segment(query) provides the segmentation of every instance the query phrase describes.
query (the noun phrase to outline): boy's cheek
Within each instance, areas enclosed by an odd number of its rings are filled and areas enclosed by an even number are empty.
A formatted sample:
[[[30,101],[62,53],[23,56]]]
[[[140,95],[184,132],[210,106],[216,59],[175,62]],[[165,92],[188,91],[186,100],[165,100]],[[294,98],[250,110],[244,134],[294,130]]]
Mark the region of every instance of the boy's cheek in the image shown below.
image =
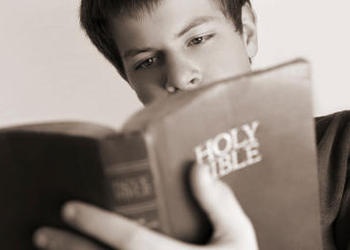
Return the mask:
[[[168,92],[164,89],[162,77],[162,74],[155,69],[151,69],[153,70],[148,70],[141,73],[137,74],[130,75],[129,82],[130,85],[136,93],[140,101],[145,105],[149,104],[155,100],[163,97],[168,95]]]
[[[141,86],[143,87],[138,86],[135,90],[139,100],[145,105],[147,105],[156,100],[164,97],[168,96],[168,92],[163,88],[157,85],[148,84],[148,86]]]

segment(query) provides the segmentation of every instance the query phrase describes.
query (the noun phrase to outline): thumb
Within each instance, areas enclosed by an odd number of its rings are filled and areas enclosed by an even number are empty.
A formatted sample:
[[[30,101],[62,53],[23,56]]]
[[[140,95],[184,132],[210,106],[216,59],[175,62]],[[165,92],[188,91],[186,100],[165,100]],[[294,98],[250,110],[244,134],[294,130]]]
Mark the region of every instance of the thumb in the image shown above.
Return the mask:
[[[209,167],[205,165],[195,165],[191,172],[191,178],[192,188],[194,195],[214,226],[214,233],[212,241],[232,241],[243,240],[255,241],[255,234],[251,222],[244,212],[230,187],[219,179],[214,177],[210,174]]]

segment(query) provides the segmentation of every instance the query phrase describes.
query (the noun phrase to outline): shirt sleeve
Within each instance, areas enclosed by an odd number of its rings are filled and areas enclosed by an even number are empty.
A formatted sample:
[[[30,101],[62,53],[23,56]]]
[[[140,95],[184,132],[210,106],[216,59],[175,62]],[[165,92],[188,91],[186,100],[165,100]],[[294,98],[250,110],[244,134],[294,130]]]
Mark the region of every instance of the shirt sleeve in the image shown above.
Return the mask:
[[[350,249],[350,186],[348,182],[349,170],[350,132],[350,111],[344,111],[327,116],[316,118],[316,133],[318,153],[318,167],[320,191],[321,218],[324,249],[329,250],[335,249],[339,250],[346,249]]]

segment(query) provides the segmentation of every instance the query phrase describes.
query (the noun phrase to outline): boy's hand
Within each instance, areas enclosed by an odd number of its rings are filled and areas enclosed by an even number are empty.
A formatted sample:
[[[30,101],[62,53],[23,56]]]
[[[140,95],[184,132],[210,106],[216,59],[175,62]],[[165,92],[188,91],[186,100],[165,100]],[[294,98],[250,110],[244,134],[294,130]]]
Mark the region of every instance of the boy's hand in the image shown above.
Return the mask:
[[[207,213],[214,227],[214,233],[212,238],[208,245],[204,246],[197,246],[175,240],[166,236],[143,227],[132,221],[116,214],[81,202],[70,202],[64,206],[62,214],[64,221],[76,229],[101,241],[115,249],[130,250],[142,249],[163,250],[193,250],[205,249],[226,250],[224,249],[253,250],[258,249],[254,230],[248,218],[244,213],[235,197],[228,186],[219,180],[214,180],[209,174],[206,168],[199,166],[195,166],[191,174],[192,189],[201,206]],[[67,232],[51,228],[41,228],[34,234],[34,241],[37,246],[42,249],[63,250],[78,250],[102,249],[85,239]]]

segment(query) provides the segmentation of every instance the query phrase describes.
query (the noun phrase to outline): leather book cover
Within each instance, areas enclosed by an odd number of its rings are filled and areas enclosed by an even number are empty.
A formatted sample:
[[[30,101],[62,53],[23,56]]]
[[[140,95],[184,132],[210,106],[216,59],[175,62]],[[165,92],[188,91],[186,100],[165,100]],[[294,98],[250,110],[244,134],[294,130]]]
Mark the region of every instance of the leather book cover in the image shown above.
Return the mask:
[[[129,217],[151,228],[188,242],[203,243],[210,237],[211,227],[204,213],[200,210],[188,189],[187,172],[190,165],[196,160],[210,167],[212,174],[228,183],[233,189],[244,209],[254,224],[260,249],[321,249],[318,185],[310,84],[308,64],[301,59],[286,64],[220,82],[191,91],[176,94],[166,99],[155,102],[129,119],[121,132],[96,124],[68,122],[45,124],[36,124],[0,130],[0,163],[2,168],[0,192],[3,202],[0,211],[2,223],[1,233],[8,236],[0,241],[1,249],[31,249],[31,234],[38,226],[47,225],[65,227],[59,218],[59,208],[66,200],[77,199],[98,205]]]
[[[232,187],[244,209],[252,221],[256,231],[260,249],[321,249],[319,201],[314,128],[312,110],[310,72],[308,63],[303,60],[296,60],[279,66],[221,82],[188,92],[179,94],[153,104],[133,117],[125,124],[124,130],[127,134],[136,131],[143,131],[154,177],[157,195],[161,227],[168,234],[187,241],[203,241],[203,235],[209,235],[208,225],[203,214],[193,212],[194,203],[187,190],[185,179],[188,163],[197,160],[209,166],[213,175],[220,177]]]

